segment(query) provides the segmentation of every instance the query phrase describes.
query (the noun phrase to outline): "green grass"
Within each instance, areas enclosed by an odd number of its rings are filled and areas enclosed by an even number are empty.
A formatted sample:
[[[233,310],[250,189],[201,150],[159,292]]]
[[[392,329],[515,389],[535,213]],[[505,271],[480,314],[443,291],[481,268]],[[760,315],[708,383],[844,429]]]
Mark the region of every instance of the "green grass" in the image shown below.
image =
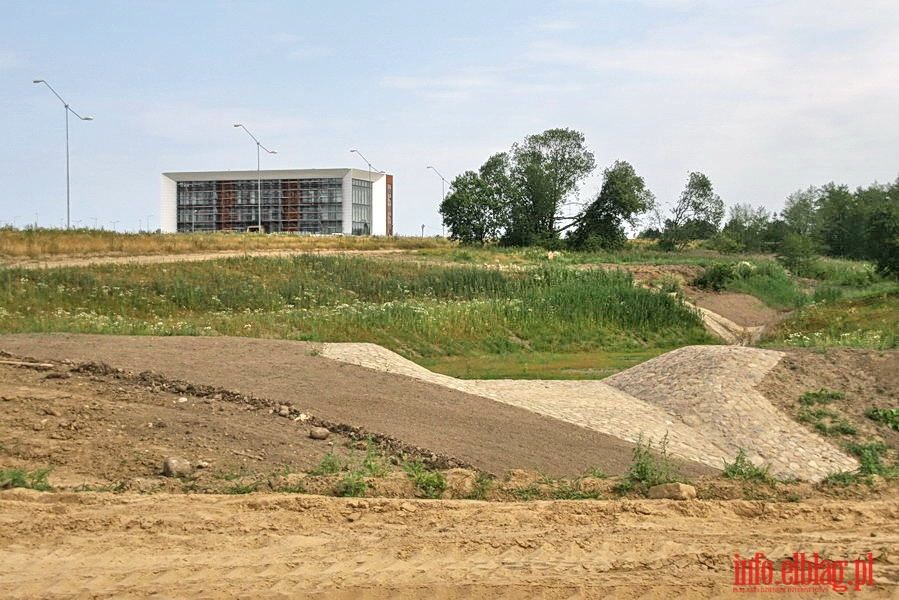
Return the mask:
[[[747,458],[741,447],[733,463],[724,462],[723,477],[741,481],[754,481],[768,483],[774,481],[769,472],[769,465],[757,466]]]
[[[443,474],[439,471],[427,469],[420,461],[413,461],[405,463],[403,468],[415,486],[425,497],[434,499],[440,498],[447,486],[447,482]]]
[[[580,353],[606,348],[631,352],[709,342],[698,315],[675,299],[633,286],[630,275],[547,265],[525,270],[501,270],[467,266],[451,266],[340,256],[299,255],[291,258],[237,258],[197,263],[114,265],[42,270],[0,269],[0,332],[51,331],[151,335],[221,335],[338,342],[375,342],[409,357],[510,354],[519,352]]]
[[[52,491],[53,489],[49,483],[48,478],[53,469],[52,467],[42,469],[38,469],[34,471],[29,471],[26,469],[8,469],[0,470],[0,489],[5,487],[18,488],[26,488],[41,491]]]
[[[467,264],[492,264],[534,265],[550,263],[565,265],[625,264],[682,265],[681,264],[702,266],[714,261],[719,255],[715,252],[694,248],[676,251],[662,251],[649,244],[638,241],[630,241],[624,248],[617,250],[590,252],[563,251],[555,254],[551,260],[546,249],[537,247],[519,248],[492,246],[483,247],[471,246],[457,246],[424,248],[417,250],[415,254],[427,260],[439,260]]]
[[[567,354],[539,352],[465,356],[442,356],[417,359],[418,363],[432,371],[462,379],[600,379],[631,367],[669,351],[675,348],[659,347],[626,351],[600,350]]]
[[[876,422],[884,424],[895,431],[899,431],[899,408],[881,409],[882,408],[871,407],[864,413],[868,418]]]
[[[667,483],[683,481],[678,472],[678,463],[667,453],[667,434],[659,443],[656,449],[653,449],[652,440],[644,441],[641,437],[637,442],[633,452],[632,460],[620,483],[613,488],[615,492],[623,495],[633,492],[646,496],[650,487]]]
[[[854,298],[832,302],[814,304],[803,309],[769,332],[764,339],[767,345],[835,347],[862,347],[883,350],[899,348],[899,287],[895,284],[872,285],[867,291],[856,291]]]

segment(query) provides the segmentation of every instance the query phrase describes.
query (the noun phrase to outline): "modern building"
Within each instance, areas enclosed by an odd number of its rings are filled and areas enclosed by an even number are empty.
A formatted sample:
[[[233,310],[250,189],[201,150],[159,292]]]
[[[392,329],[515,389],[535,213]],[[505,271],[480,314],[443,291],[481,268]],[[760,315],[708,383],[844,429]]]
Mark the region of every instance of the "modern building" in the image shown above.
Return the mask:
[[[307,234],[393,235],[393,176],[381,172],[345,168],[341,169],[324,169],[163,173],[161,179],[161,229],[163,233],[205,231],[248,231],[283,232]]]

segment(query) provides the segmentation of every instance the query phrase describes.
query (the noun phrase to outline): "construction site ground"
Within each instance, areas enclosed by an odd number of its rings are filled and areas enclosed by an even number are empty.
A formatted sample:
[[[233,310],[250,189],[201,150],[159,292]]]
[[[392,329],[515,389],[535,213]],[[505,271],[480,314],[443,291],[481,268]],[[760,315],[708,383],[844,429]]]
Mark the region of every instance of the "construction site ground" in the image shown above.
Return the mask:
[[[832,408],[858,429],[857,442],[881,439],[896,447],[899,434],[864,417],[866,409],[899,404],[899,353],[851,349],[763,349],[735,346],[688,347],[597,382],[484,382],[456,380],[428,372],[378,347],[235,338],[162,338],[60,334],[0,335],[0,470],[48,471],[50,490],[0,489],[0,595],[5,598],[686,598],[755,597],[786,591],[791,598],[837,597],[842,587],[832,579],[793,585],[735,586],[735,561],[763,553],[777,573],[798,555],[846,562],[843,595],[899,599],[899,488],[894,480],[873,477],[870,484],[831,486],[819,482],[825,473],[857,465],[839,438],[823,436],[797,418],[798,400],[805,392],[827,389],[845,394]],[[631,462],[635,443],[667,436],[668,450],[699,493],[696,501],[650,500],[614,491]],[[371,480],[364,498],[334,497],[341,475],[309,475],[330,454],[357,461],[375,448],[389,471]],[[740,327],[760,327],[781,317],[747,296],[697,295],[692,300]],[[740,449],[785,481],[774,484],[725,480],[719,471]],[[426,499],[401,468],[414,459],[443,470],[450,485],[440,499]],[[164,477],[162,461],[171,456],[186,458],[195,468],[189,477]],[[327,440],[311,439],[310,427],[324,425],[331,431]]]

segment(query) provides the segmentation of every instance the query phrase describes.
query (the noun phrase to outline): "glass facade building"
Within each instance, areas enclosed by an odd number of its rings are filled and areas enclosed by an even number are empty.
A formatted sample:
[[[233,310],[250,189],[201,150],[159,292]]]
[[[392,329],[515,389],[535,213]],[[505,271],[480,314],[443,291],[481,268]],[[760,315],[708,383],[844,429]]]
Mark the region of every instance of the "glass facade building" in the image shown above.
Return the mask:
[[[162,230],[172,232],[219,231],[255,231],[260,225],[263,231],[273,233],[372,235],[392,235],[393,176],[381,173],[370,173],[353,169],[241,172],[164,173],[162,179]]]

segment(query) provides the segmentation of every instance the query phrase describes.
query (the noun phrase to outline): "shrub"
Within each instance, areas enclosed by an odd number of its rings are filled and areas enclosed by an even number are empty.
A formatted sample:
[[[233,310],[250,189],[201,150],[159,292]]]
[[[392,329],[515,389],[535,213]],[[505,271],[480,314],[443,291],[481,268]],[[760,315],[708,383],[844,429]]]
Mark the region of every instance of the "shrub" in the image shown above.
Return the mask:
[[[428,498],[439,498],[447,487],[447,483],[444,476],[441,472],[428,470],[419,460],[404,464],[404,470],[410,478],[415,486]]]
[[[716,263],[704,269],[693,281],[692,284],[703,289],[710,289],[716,291],[721,291],[725,289],[728,283],[736,277],[734,265],[727,263]]]
[[[753,481],[768,482],[772,481],[769,471],[770,467],[766,465],[763,467],[757,466],[748,459],[741,447],[733,463],[728,463],[724,460],[724,467],[722,475],[726,478],[743,481]]]
[[[678,466],[668,454],[667,449],[667,433],[659,443],[657,452],[653,452],[652,441],[644,442],[642,436],[638,440],[633,452],[633,457],[622,482],[615,486],[614,490],[619,493],[624,494],[634,491],[646,496],[650,487],[657,485],[678,481]]]

